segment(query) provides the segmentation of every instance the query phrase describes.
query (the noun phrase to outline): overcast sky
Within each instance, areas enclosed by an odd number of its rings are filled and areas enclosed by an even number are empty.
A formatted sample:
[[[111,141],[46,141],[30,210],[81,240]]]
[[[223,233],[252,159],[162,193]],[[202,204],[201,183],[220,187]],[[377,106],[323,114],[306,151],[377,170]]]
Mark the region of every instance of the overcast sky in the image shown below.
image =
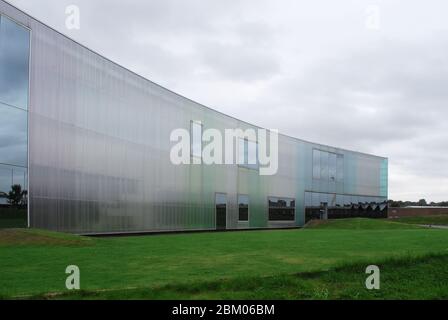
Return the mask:
[[[448,200],[448,18],[448,2],[444,0],[370,0],[320,0],[306,1],[290,0],[254,1],[188,0],[8,0],[13,4],[49,25],[118,63],[172,90],[217,110],[263,127],[279,129],[282,133],[312,141],[389,157],[389,195],[391,199],[414,200],[425,198],[430,201]],[[66,7],[73,4],[80,8],[80,30],[66,29]]]

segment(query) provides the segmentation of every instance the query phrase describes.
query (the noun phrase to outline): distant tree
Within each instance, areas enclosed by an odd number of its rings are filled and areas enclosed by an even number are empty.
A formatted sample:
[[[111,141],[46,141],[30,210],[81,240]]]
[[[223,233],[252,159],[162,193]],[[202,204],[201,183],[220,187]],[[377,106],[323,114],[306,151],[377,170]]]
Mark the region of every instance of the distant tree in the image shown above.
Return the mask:
[[[426,200],[425,199],[421,199],[417,202],[409,201],[396,201],[391,199],[387,201],[389,206],[394,208],[399,207],[418,206],[431,206],[448,207],[448,201],[436,202],[433,201],[428,204]]]
[[[26,201],[27,191],[22,189],[21,185],[17,184],[12,186],[11,187],[11,191],[9,191],[7,198],[9,204],[13,206],[18,206],[26,204]]]
[[[401,207],[403,206],[403,202],[402,201],[398,201],[390,200],[388,202],[389,207],[395,207],[393,208]]]
[[[420,199],[417,204],[419,206],[427,206],[427,203],[425,199]]]

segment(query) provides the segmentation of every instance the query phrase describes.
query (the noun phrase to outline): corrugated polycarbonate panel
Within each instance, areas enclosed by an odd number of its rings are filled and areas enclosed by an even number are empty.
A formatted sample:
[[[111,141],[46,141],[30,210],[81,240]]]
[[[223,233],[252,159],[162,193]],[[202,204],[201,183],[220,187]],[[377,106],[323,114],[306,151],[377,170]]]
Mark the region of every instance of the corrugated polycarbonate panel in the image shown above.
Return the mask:
[[[222,131],[229,128],[255,128],[245,123],[192,102],[132,73],[85,48],[22,13],[0,0],[0,10],[32,29],[31,82],[29,113],[29,177],[31,226],[69,232],[88,233],[212,229],[216,228],[215,193],[227,194],[227,228],[238,228],[238,194],[249,195],[249,227],[298,226],[304,224],[304,204],[305,190],[327,192],[331,188],[338,193],[384,196],[388,179],[384,177],[386,159],[313,144],[279,135],[279,172],[273,176],[260,176],[258,171],[236,165],[173,165],[170,160],[170,133],[179,127],[189,130],[192,121],[201,121],[204,130],[212,128]],[[313,152],[315,148],[344,156],[344,182],[331,184],[313,179]],[[296,221],[282,223],[268,222],[268,196],[296,199]]]

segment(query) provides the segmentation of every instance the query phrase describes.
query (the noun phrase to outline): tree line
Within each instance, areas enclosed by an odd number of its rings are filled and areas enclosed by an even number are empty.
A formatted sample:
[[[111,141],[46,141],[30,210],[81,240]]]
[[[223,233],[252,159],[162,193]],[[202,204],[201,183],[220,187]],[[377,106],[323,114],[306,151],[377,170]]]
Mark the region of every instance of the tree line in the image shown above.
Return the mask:
[[[404,201],[398,200],[400,201],[390,200],[388,201],[389,207],[399,207],[418,206],[423,206],[444,207],[448,207],[448,201],[436,202],[432,202],[428,203],[425,199],[420,199],[420,200],[416,202],[410,201]]]

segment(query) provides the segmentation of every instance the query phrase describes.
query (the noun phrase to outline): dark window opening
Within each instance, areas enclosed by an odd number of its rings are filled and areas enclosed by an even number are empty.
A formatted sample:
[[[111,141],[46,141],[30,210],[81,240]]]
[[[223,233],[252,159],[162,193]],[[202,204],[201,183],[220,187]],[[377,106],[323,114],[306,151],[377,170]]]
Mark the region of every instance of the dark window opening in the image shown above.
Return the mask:
[[[295,221],[295,199],[283,198],[272,197],[268,199],[269,203],[269,221]]]
[[[239,214],[239,221],[249,221],[249,200],[248,196],[244,195],[240,195],[238,196]]]

